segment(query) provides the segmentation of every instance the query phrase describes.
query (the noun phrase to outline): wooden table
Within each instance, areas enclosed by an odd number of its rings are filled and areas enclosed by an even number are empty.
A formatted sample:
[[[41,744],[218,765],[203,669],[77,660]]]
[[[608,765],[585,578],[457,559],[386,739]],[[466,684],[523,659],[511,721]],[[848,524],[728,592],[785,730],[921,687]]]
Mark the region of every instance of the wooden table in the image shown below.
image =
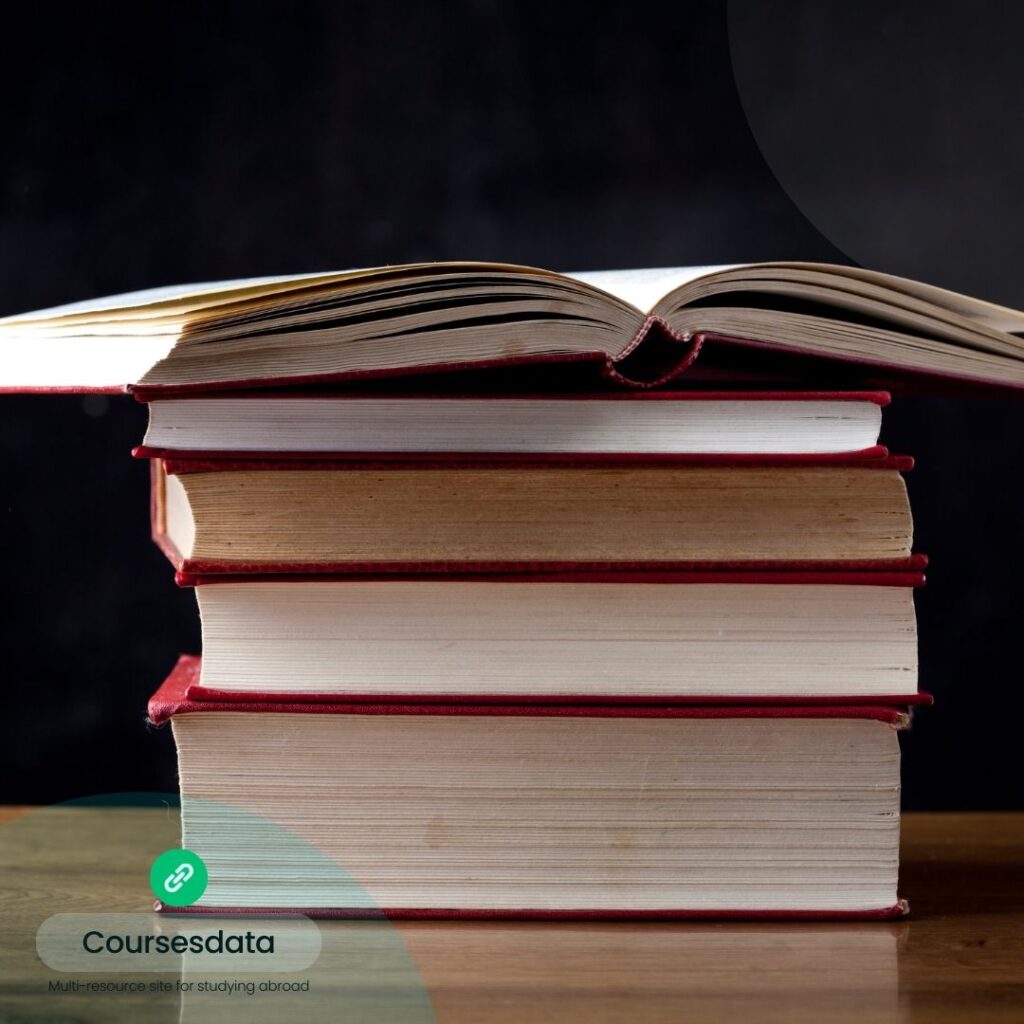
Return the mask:
[[[106,811],[78,811],[75,838],[64,851],[8,842],[0,898],[6,935],[0,989],[0,1019],[175,1020],[255,1023],[260,1020],[411,1022],[571,1022],[639,1024],[646,1022],[780,1022],[947,1022],[1024,1021],[1024,814],[911,814],[905,815],[901,891],[912,903],[910,920],[878,924],[604,924],[323,922],[326,962],[318,964],[313,993],[291,1004],[275,996],[192,1002],[187,997],[95,1000],[46,994],[46,980],[60,976],[35,961],[33,940],[38,901],[52,892],[62,909],[147,909],[144,849],[120,859],[121,878],[111,878],[109,863],[131,844],[132,828]],[[0,809],[0,844],[33,815],[17,819],[24,809]],[[173,819],[162,823],[173,846]]]

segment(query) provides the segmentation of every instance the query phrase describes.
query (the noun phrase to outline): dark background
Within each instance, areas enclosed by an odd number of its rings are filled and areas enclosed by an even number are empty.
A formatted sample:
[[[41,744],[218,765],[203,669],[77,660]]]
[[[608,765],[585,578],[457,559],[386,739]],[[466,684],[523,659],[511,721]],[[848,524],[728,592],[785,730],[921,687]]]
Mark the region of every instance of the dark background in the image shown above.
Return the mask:
[[[0,184],[0,314],[165,283],[446,258],[498,259],[569,270],[792,258],[863,263],[1024,307],[1021,249],[1024,167],[1019,41],[1024,24],[1014,5],[796,3],[554,4],[465,1],[442,4],[302,3],[19,5],[5,13]],[[4,396],[0,398],[4,590],[0,802],[45,802],[112,790],[176,788],[170,736],[144,726],[144,702],[181,651],[200,647],[195,603],[148,540],[148,468],[128,455],[143,432],[145,411],[128,398]],[[917,549],[931,554],[930,586],[919,595],[922,685],[938,698],[905,739],[905,804],[912,809],[1024,806],[1018,771],[1024,496],[1023,403],[1006,399],[899,397],[888,413],[884,441],[919,460],[908,481],[917,523]]]

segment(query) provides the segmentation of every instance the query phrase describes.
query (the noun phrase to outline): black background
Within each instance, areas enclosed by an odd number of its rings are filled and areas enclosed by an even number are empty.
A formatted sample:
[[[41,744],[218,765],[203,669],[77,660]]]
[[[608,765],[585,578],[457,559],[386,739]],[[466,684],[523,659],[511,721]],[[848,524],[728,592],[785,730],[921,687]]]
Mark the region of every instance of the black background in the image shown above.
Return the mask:
[[[20,5],[8,11],[0,83],[4,100],[0,194],[0,314],[166,283],[446,258],[496,259],[569,270],[793,258],[864,263],[1024,307],[1021,267],[1022,96],[1013,5],[885,5],[830,3],[619,5],[464,2],[443,4],[303,3]],[[200,647],[194,603],[148,540],[148,467],[128,457],[143,432],[145,410],[127,398],[2,396],[0,400],[4,589],[1,802],[44,802],[114,790],[176,788],[170,736],[144,726],[144,702],[181,651]],[[899,398],[888,412],[884,441],[919,460],[909,479],[919,549],[932,556],[929,587],[919,595],[922,685],[938,698],[905,739],[905,805],[911,808],[1019,808],[1017,714],[1023,703],[1019,654],[1024,404],[1006,399]]]

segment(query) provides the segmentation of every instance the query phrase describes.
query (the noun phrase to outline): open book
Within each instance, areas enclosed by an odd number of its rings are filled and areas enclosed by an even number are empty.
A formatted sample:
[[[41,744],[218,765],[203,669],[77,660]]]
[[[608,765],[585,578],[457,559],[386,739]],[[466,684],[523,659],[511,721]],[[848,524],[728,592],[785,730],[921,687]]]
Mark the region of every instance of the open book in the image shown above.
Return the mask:
[[[656,384],[681,374],[706,347],[726,345],[818,356],[828,360],[1024,388],[1024,313],[907,280],[855,268],[796,262],[571,274],[501,264],[466,262],[403,265],[326,274],[258,279],[156,289],[0,319],[0,386],[6,390],[159,389],[188,390],[336,380],[547,361],[600,360],[610,376],[628,384]]]

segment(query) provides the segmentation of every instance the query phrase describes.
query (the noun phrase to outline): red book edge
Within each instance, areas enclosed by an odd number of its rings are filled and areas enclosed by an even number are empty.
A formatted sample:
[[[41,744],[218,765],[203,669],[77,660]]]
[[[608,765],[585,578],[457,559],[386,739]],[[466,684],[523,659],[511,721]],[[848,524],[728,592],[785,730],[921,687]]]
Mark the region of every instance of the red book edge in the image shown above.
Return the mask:
[[[285,388],[273,389],[219,391],[213,386],[188,397],[194,399],[216,399],[253,400],[276,399],[329,399],[343,402],[365,400],[399,400],[436,401],[483,400],[497,402],[524,400],[545,401],[730,401],[743,402],[766,401],[804,402],[819,401],[843,401],[872,403],[884,408],[891,403],[891,396],[886,390],[846,390],[830,389],[808,390],[671,390],[565,391],[559,392],[529,391],[462,391],[396,390],[387,392],[341,391],[326,388],[297,390]],[[151,393],[132,391],[134,398],[144,404],[180,397],[160,389]]]
[[[753,574],[763,583],[839,583],[855,585],[918,586],[921,572],[927,565],[927,556],[916,553],[904,559],[833,562],[642,562],[446,562],[358,563],[231,562],[183,558],[156,522],[152,538],[177,571],[175,577],[180,586],[261,579],[266,580],[352,579],[369,580],[481,579],[568,582],[682,582],[683,575],[691,582],[753,582]]]
[[[925,586],[926,578],[923,572],[908,568],[902,571],[852,570],[837,571],[826,567],[812,571],[796,569],[770,571],[713,569],[585,571],[581,570],[521,572],[481,572],[453,570],[444,574],[444,580],[462,582],[535,583],[635,583],[652,584],[831,585],[905,587],[916,588]],[[438,576],[427,571],[383,571],[359,573],[317,573],[276,574],[263,572],[243,573],[222,572],[207,575],[184,572],[176,573],[175,579],[179,586],[191,587],[244,582],[306,583],[395,581],[400,582],[437,581]],[[915,556],[903,564],[917,560],[926,561],[925,556]]]
[[[533,453],[511,452],[339,452],[286,450],[260,451],[201,449],[172,449],[139,445],[132,449],[132,455],[139,459],[160,459],[172,464],[174,473],[247,469],[268,469],[361,468],[405,468],[428,469],[455,466],[484,468],[507,465],[611,466],[634,465],[639,462],[657,465],[734,466],[770,467],[855,465],[861,467],[885,462],[884,468],[912,469],[913,462],[909,456],[892,457],[886,447],[879,445],[854,451],[827,453],[761,453],[565,452]],[[891,465],[895,457],[901,459],[901,466]]]
[[[866,910],[738,910],[734,909],[716,910],[659,909],[653,910],[593,909],[581,910],[520,909],[394,908],[253,908],[204,906],[172,907],[155,900],[153,910],[164,915],[207,916],[214,915],[252,917],[302,916],[321,919],[452,920],[479,921],[647,921],[779,921],[790,920],[830,922],[887,920],[909,915],[909,903],[902,899],[890,907]]]
[[[456,464],[461,468],[496,468],[525,465],[583,468],[608,465],[671,464],[744,468],[798,465],[802,468],[839,467],[906,472],[914,467],[914,459],[909,456],[889,454],[887,449],[878,446],[856,453],[776,455],[659,455],[619,453],[585,453],[577,454],[541,453],[524,455],[496,453],[443,453],[441,457],[418,456],[402,453],[370,453],[370,457],[342,454],[309,453],[299,463],[279,453],[269,455],[250,453],[240,460],[224,457],[188,458],[179,453],[161,459],[165,472],[174,475],[209,472],[252,471],[294,471],[346,469],[382,470],[393,469],[444,470]]]
[[[926,702],[931,698],[904,697],[896,707],[856,698],[842,704],[740,704],[703,705],[597,704],[499,704],[477,703],[428,703],[419,698],[410,703],[392,703],[377,697],[367,703],[335,698],[329,701],[297,700],[293,694],[288,701],[268,702],[255,695],[245,695],[246,699],[227,701],[196,700],[190,694],[190,687],[197,684],[202,659],[193,655],[182,655],[165,681],[149,701],[148,718],[153,725],[160,725],[177,715],[212,712],[283,713],[293,714],[414,715],[501,717],[689,718],[694,719],[760,718],[872,719],[902,730],[910,726],[910,704]]]
[[[787,695],[783,696],[675,695],[647,695],[541,694],[489,694],[441,693],[437,694],[405,693],[328,693],[309,691],[288,692],[258,691],[239,692],[207,687],[196,682],[186,686],[185,699],[196,704],[228,704],[237,709],[237,705],[254,703],[279,705],[300,704],[392,704],[408,706],[433,705],[452,705],[471,700],[473,705],[514,706],[527,703],[531,705],[621,707],[637,706],[664,707],[678,706],[723,707],[735,706],[751,708],[767,706],[794,707],[849,707],[857,701],[869,700],[872,705],[891,707],[930,706],[935,702],[932,695],[923,691],[912,694],[872,695],[868,697]]]
[[[119,385],[89,386],[63,385],[59,386],[20,386],[0,385],[0,395],[44,395],[67,396],[92,395],[132,395],[132,385],[121,384]]]

